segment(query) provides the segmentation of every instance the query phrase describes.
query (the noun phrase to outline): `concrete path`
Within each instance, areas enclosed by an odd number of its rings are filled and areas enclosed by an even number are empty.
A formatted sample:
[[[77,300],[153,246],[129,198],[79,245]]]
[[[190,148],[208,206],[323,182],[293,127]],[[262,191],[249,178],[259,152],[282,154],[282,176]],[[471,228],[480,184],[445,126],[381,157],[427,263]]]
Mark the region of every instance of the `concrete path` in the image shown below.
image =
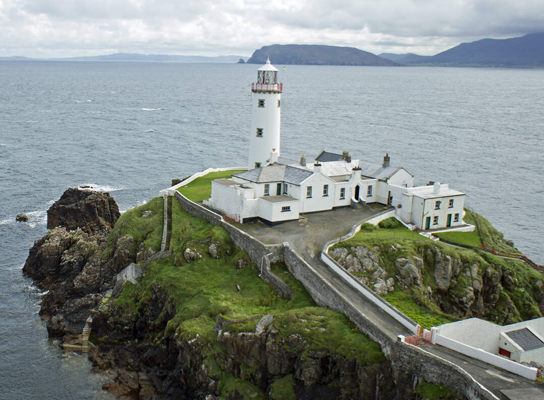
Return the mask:
[[[366,318],[378,329],[394,342],[398,335],[411,336],[410,332],[403,326],[368,300],[342,279],[320,260],[320,255],[325,243],[348,233],[353,225],[362,223],[386,210],[383,206],[369,206],[357,209],[343,208],[325,212],[304,214],[301,220],[288,222],[272,227],[259,223],[243,225],[239,228],[266,244],[280,244],[288,241],[291,248],[313,267],[322,278],[336,289]],[[426,345],[422,349],[458,365],[499,398],[501,398],[501,390],[528,388],[542,391],[542,399],[544,399],[544,385],[538,382],[529,380],[438,345]]]

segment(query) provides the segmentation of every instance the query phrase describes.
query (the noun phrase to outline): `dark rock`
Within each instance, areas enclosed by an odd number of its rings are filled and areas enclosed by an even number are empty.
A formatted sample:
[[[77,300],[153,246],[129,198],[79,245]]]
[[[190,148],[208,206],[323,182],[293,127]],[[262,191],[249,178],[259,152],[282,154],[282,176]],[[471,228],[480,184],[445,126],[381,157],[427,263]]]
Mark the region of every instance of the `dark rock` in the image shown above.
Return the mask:
[[[25,214],[18,214],[16,217],[16,221],[19,222],[28,222],[28,218],[29,219],[27,215]]]
[[[184,180],[177,178],[173,178],[175,179],[172,179],[171,185],[174,186],[182,182]]]
[[[245,64],[245,62],[243,58],[240,58],[238,62],[236,63],[239,64]]]
[[[69,188],[58,201],[53,204],[47,212],[48,217],[47,228],[50,229],[61,226],[69,230],[81,229],[87,233],[93,234],[105,229],[112,229],[120,216],[120,212],[116,203],[109,193],[105,193]]]

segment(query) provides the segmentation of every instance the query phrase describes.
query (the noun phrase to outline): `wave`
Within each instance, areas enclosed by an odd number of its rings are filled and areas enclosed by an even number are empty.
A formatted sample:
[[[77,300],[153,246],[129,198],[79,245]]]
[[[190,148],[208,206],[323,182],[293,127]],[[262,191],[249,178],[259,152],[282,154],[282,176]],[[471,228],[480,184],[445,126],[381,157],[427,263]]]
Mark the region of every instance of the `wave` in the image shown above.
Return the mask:
[[[154,111],[163,110],[163,108],[143,108],[140,110],[145,111]]]
[[[80,189],[90,190],[100,192],[112,192],[124,190],[125,188],[121,186],[117,186],[99,185],[91,183],[86,183],[88,184],[83,184],[78,187]]]

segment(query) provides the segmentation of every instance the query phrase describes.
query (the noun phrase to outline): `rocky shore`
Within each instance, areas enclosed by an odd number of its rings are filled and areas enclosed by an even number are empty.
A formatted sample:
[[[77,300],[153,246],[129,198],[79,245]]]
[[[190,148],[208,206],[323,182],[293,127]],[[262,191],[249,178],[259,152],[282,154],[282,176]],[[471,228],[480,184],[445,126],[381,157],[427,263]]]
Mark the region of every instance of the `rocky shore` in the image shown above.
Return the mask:
[[[117,206],[109,194],[69,189],[48,212],[50,231],[31,248],[24,271],[44,293],[40,313],[46,324],[50,337],[71,345],[81,344],[82,332],[88,318],[92,316],[89,357],[93,364],[93,371],[105,374],[112,379],[102,387],[120,399],[376,399],[414,399],[418,396],[411,388],[412,377],[395,374],[378,346],[352,327],[344,316],[315,306],[300,284],[294,282],[294,300],[279,299],[269,287],[257,277],[257,273],[224,234],[211,227],[204,233],[198,219],[179,228],[190,235],[190,223],[197,224],[200,230],[191,237],[172,237],[180,246],[172,253],[158,253],[157,232],[162,231],[162,198],[139,208],[120,220]],[[171,284],[174,277],[167,274],[204,274],[198,279],[213,285],[211,268],[227,272],[239,280],[232,298],[243,296],[255,310],[286,310],[274,314],[259,314],[238,320],[221,317],[229,312],[220,290],[214,299],[199,297],[207,288],[194,288],[192,284]],[[136,263],[143,278],[130,277]],[[194,260],[181,256],[189,251],[201,255]],[[192,292],[188,297],[175,296],[178,289]],[[355,350],[362,342],[365,350]],[[198,235],[210,236],[203,240]],[[335,332],[332,327],[346,332]]]

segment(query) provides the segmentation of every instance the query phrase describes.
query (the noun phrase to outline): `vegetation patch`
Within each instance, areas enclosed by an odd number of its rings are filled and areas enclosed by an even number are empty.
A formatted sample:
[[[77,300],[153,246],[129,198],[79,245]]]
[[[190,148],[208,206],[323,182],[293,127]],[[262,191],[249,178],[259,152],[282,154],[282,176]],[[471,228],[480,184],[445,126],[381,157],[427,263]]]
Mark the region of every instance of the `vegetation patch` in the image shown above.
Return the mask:
[[[542,288],[542,274],[521,261],[492,254],[476,246],[472,248],[462,248],[431,240],[408,229],[395,219],[391,218],[374,227],[365,224],[357,234],[349,240],[335,245],[332,249],[345,248],[352,257],[358,257],[354,250],[360,246],[376,253],[379,260],[379,266],[385,270],[384,282],[393,277],[395,281],[394,290],[383,295],[385,299],[416,322],[427,328],[456,320],[465,317],[471,304],[471,296],[488,296],[491,291],[495,291],[494,300],[484,299],[486,306],[480,308],[478,316],[499,324],[513,323],[542,316],[542,311],[538,303],[544,295]],[[486,219],[467,210],[468,222],[478,223],[480,231],[467,236],[460,232],[455,234],[463,238],[463,240],[476,242],[482,231],[482,243],[493,243],[497,247],[513,249],[504,242],[502,234],[492,227]],[[403,277],[396,261],[402,258],[420,262],[418,284],[402,284]],[[375,269],[365,269],[366,267],[351,273],[372,288],[378,278],[374,275]],[[447,289],[439,288],[435,268],[441,264],[442,271],[458,268],[456,273],[451,273]],[[487,295],[480,292],[485,280]],[[450,257],[453,264],[449,267],[445,267],[449,261]],[[449,272],[438,272],[440,276]]]
[[[296,396],[293,385],[294,385],[293,377],[292,373],[282,378],[275,380],[271,386],[270,395],[271,400],[295,400]]]
[[[163,198],[157,197],[145,204],[127,211],[121,215],[108,239],[108,246],[107,253],[111,251],[114,242],[123,237],[132,237],[135,243],[143,243],[146,249],[151,248],[155,251],[160,251],[162,236],[164,219],[163,208],[164,210]]]
[[[244,172],[244,170],[230,170],[228,171],[211,172],[204,176],[198,178],[186,185],[179,188],[178,191],[189,199],[196,202],[200,202],[207,199],[211,197],[211,181],[223,178],[227,179],[231,178],[233,174]]]
[[[438,400],[455,399],[459,398],[454,392],[445,386],[428,383],[423,380],[418,385],[416,389],[416,394],[419,396],[418,399],[423,400]]]
[[[165,292],[174,314],[165,324],[165,331],[148,330],[146,340],[156,342],[168,339],[193,341],[199,344],[205,358],[204,362],[210,374],[218,383],[224,395],[237,393],[244,398],[264,398],[263,392],[247,381],[232,376],[218,360],[223,359],[225,350],[217,343],[217,332],[213,330],[218,320],[226,320],[232,322],[224,329],[233,334],[240,332],[255,332],[256,325],[264,315],[270,315],[274,318],[272,324],[280,333],[279,338],[299,337],[307,344],[299,351],[326,350],[333,356],[337,354],[356,361],[360,365],[384,362],[385,358],[379,345],[363,334],[342,314],[328,309],[318,307],[299,281],[294,278],[283,263],[272,264],[272,269],[292,290],[291,300],[283,299],[273,288],[259,277],[259,268],[250,262],[246,252],[236,247],[225,230],[186,213],[178,202],[174,201],[172,205],[172,228],[171,249],[176,253],[170,257],[152,262],[148,265],[146,273],[137,284],[126,283],[119,297],[104,304],[112,318],[125,322],[128,327],[153,305],[158,291]],[[293,380],[292,376],[277,381],[272,389],[278,398],[290,398],[289,380]],[[184,258],[186,248],[194,249],[201,257],[189,261]],[[117,235],[128,235],[129,223],[117,228]],[[220,258],[213,258],[208,248],[213,244],[219,250]],[[163,308],[157,321],[161,320],[167,307]],[[251,375],[251,368],[247,367],[244,374]],[[240,258],[246,261],[241,268]],[[141,214],[141,210],[135,209],[136,214]],[[152,236],[154,230],[148,230]]]

